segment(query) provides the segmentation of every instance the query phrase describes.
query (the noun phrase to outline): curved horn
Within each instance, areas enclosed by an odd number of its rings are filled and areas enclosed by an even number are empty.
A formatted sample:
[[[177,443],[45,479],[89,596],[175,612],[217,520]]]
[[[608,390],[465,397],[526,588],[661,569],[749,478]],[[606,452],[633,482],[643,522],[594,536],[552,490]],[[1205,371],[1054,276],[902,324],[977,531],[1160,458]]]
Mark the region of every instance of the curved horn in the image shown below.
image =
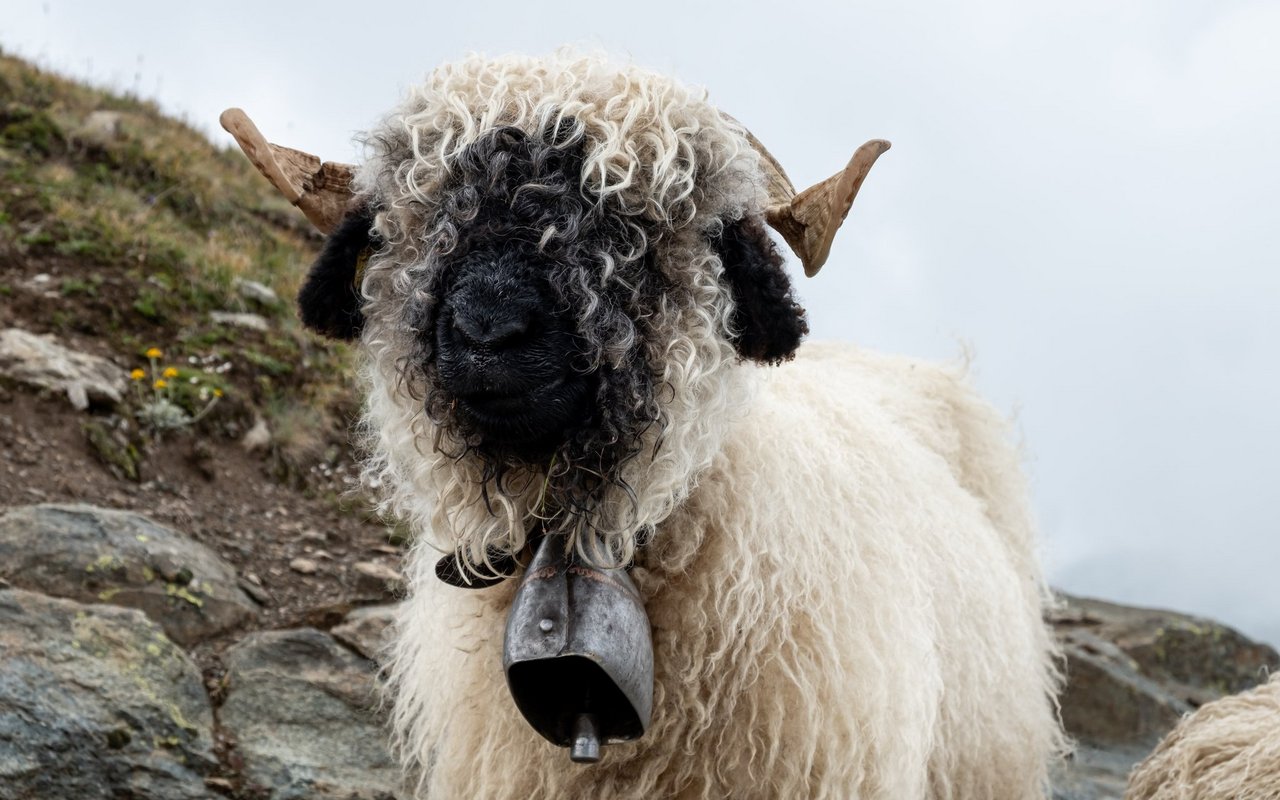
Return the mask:
[[[842,171],[802,192],[796,193],[789,179],[776,160],[753,135],[747,132],[748,141],[761,157],[771,204],[765,213],[768,224],[780,233],[800,260],[808,277],[815,276],[827,259],[834,236],[846,217],[863,181],[877,158],[891,147],[890,141],[873,139],[860,146]]]
[[[232,134],[248,158],[282,195],[301,210],[317,229],[326,234],[336,228],[341,221],[353,196],[351,185],[355,167],[337,162],[323,162],[316,156],[268,142],[241,108],[229,108],[220,115],[220,123],[225,130]]]

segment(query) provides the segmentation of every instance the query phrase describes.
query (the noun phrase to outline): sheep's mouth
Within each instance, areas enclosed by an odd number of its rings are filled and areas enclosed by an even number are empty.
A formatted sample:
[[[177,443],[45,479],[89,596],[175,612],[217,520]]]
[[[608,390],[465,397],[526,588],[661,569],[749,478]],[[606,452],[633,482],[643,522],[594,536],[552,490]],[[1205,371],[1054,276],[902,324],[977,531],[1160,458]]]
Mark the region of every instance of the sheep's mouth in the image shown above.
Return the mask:
[[[590,376],[565,373],[532,387],[491,387],[457,394],[456,410],[462,419],[481,434],[482,445],[492,449],[511,450],[528,457],[539,457],[549,454],[565,441],[569,432],[589,418]]]

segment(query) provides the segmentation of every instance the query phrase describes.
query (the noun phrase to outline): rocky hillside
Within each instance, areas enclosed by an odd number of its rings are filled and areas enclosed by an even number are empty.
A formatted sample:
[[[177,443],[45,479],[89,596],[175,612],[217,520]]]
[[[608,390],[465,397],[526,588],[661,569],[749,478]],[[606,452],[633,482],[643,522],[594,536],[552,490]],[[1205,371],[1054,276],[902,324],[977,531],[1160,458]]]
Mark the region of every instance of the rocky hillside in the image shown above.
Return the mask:
[[[377,656],[392,605],[401,590],[399,535],[374,519],[357,489],[348,433],[356,411],[344,349],[311,337],[293,319],[290,297],[319,243],[300,216],[272,194],[239,153],[219,148],[148,104],[71,83],[0,54],[0,800],[59,798],[403,798],[383,741],[374,696]],[[1055,781],[1059,798],[1118,798],[1125,773],[1184,712],[1209,699],[1253,684],[1280,662],[1275,652],[1203,619],[1069,598],[1053,619],[1068,655],[1063,717],[1081,748]]]

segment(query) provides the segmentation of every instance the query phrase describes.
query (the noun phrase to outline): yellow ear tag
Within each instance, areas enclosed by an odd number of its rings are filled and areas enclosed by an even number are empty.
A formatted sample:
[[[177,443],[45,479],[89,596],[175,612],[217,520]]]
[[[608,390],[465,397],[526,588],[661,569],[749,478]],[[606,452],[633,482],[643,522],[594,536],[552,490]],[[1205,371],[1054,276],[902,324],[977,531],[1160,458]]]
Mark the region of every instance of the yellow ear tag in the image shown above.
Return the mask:
[[[372,248],[366,247],[360,251],[356,261],[353,284],[358,294],[359,293],[367,263],[372,253]]]

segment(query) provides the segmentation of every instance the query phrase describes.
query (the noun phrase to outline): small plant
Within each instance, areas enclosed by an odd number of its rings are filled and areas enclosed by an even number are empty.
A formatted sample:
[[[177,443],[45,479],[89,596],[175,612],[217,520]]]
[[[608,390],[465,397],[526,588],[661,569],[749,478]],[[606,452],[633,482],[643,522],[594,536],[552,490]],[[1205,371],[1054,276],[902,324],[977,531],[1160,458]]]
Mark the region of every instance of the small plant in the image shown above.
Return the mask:
[[[148,289],[143,289],[139,293],[132,306],[134,310],[149,320],[156,321],[162,316],[159,307],[161,300],[160,295],[153,291]]]
[[[221,388],[202,385],[199,374],[187,374],[173,366],[161,366],[160,360],[164,354],[159,348],[151,347],[144,354],[149,363],[149,369],[136,368],[130,373],[139,407],[136,415],[141,423],[158,434],[192,425],[207,415],[223,395]],[[204,406],[193,414],[179,402],[182,393]],[[189,387],[196,387],[193,393]],[[150,383],[150,391],[145,385]]]
[[[60,287],[60,291],[63,296],[69,297],[78,294],[82,294],[91,297],[97,297],[98,293],[98,287],[102,282],[101,277],[96,275],[87,280],[83,280],[76,278],[64,278],[61,282]]]

